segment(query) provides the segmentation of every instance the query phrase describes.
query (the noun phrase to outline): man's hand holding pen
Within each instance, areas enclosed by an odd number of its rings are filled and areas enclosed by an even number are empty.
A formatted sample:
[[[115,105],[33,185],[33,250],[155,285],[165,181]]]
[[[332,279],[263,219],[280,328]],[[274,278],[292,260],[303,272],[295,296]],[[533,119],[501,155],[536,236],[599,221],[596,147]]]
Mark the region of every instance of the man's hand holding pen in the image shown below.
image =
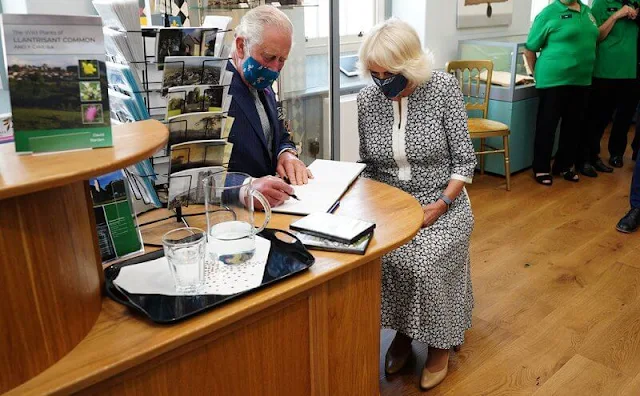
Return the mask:
[[[284,176],[283,179],[284,182],[290,185],[291,183],[291,182],[287,176]],[[295,199],[299,201],[300,201],[300,197],[299,199],[296,194],[288,194],[290,197]]]
[[[283,204],[286,201],[291,198],[295,199],[299,201],[301,199],[295,195],[295,191],[291,185],[302,185],[308,183],[309,178],[313,178],[312,174],[301,160],[293,153],[286,151],[278,156],[277,176],[268,176],[259,178],[252,181],[254,188],[262,193],[273,208]],[[259,203],[255,202],[258,208]]]
[[[256,179],[254,179],[252,183],[254,188],[262,193],[268,201],[271,207],[279,206],[289,199],[294,193],[294,189],[281,178],[273,176],[266,176]]]

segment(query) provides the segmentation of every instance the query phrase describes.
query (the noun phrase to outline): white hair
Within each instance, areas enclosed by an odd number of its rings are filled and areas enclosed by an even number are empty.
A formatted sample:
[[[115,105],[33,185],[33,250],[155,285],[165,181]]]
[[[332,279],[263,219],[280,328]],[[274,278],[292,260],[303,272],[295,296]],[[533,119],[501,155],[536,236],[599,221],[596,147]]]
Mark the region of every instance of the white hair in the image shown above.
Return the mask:
[[[396,18],[391,18],[375,26],[374,26],[365,39],[360,48],[359,55],[359,66],[362,77],[370,77],[370,66],[376,66],[381,67],[394,74],[400,73],[416,86],[428,81],[431,77],[433,68],[433,59],[431,53],[427,50],[423,50],[418,34],[409,24]]]
[[[243,37],[245,40],[245,45],[249,50],[253,45],[262,43],[264,29],[268,26],[280,29],[288,33],[293,37],[293,26],[290,20],[284,12],[273,6],[269,5],[261,5],[247,12],[242,18],[239,24],[235,29],[235,37]]]

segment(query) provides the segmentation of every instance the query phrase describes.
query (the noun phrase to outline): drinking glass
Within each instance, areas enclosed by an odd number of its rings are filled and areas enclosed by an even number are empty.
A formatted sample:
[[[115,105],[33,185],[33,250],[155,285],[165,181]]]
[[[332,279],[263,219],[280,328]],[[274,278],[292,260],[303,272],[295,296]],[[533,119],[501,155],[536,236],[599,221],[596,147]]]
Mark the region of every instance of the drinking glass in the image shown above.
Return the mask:
[[[166,233],[162,238],[162,242],[164,250],[175,285],[176,292],[183,294],[197,294],[200,290],[204,283],[204,272],[206,249],[206,233],[202,229],[191,227],[185,227],[176,229]]]
[[[205,207],[207,224],[208,246],[210,257],[225,264],[241,264],[251,259],[256,251],[255,234],[263,230],[271,218],[271,209],[267,200],[260,192],[254,189],[250,176],[244,173],[222,171],[204,179]],[[260,203],[265,214],[263,223],[257,228],[255,222],[255,204],[254,200]]]

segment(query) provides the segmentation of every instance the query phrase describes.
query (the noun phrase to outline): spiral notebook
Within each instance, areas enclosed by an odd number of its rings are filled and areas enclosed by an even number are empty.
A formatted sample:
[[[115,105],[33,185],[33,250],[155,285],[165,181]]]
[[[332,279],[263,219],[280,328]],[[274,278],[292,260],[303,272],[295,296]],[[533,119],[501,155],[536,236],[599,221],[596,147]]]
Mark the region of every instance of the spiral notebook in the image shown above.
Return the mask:
[[[290,224],[290,229],[297,231],[347,244],[351,244],[365,235],[370,234],[375,227],[375,223],[355,218],[350,217],[318,212],[319,213],[313,213],[298,220]]]

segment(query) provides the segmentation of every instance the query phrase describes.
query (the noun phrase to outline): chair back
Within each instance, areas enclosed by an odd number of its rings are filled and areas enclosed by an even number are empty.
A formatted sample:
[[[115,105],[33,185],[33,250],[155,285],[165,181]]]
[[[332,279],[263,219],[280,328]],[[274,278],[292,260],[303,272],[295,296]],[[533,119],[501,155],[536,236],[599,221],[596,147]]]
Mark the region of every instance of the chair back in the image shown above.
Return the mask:
[[[491,85],[493,66],[492,60],[455,60],[446,63],[445,70],[457,79],[465,97],[465,102],[467,111],[475,110],[482,112],[482,118],[486,118],[487,116]]]

